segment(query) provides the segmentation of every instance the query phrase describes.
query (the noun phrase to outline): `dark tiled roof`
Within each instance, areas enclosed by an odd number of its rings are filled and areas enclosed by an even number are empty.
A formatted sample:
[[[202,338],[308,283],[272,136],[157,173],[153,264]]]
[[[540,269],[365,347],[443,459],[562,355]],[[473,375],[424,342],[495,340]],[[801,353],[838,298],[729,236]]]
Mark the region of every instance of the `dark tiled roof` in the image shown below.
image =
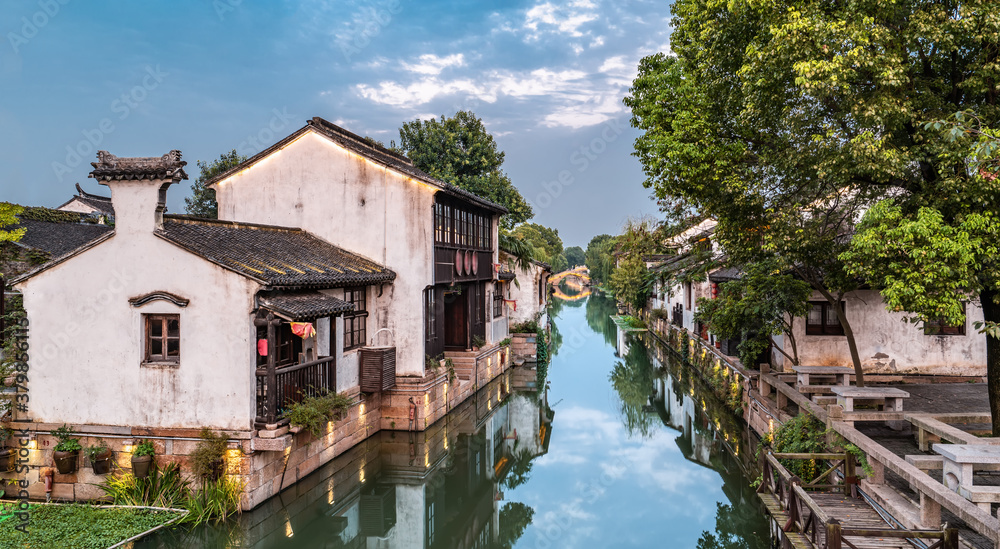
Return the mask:
[[[338,315],[354,310],[354,305],[345,301],[313,291],[305,291],[261,296],[259,302],[261,306],[270,310],[293,321],[305,321],[333,315]]]
[[[5,227],[4,230],[15,230],[21,228],[27,229],[26,233],[17,243],[18,245],[48,253],[54,258],[67,254],[112,231],[112,228],[106,225],[87,223],[63,223],[22,219],[18,225]]]
[[[244,169],[283,147],[309,129],[314,130],[351,151],[404,174],[423,181],[441,189],[447,194],[460,198],[497,213],[504,214],[509,212],[502,206],[449,183],[436,179],[414,166],[412,160],[400,154],[383,147],[319,117],[314,117],[302,128],[237,166],[208,180],[205,185],[214,183]]]
[[[742,270],[735,267],[726,267],[710,273],[708,277],[711,282],[725,282],[739,279],[742,275]]]
[[[111,198],[92,194],[85,192],[77,182],[76,187],[79,194],[62,206],[67,205],[75,199],[89,206],[98,212],[109,215],[114,215],[114,210]]]
[[[342,249],[299,229],[189,218],[178,216],[165,216],[163,229],[156,231],[158,236],[223,267],[273,287],[294,288],[308,287],[321,288],[376,284],[395,280],[395,273],[369,259]]]
[[[101,181],[160,179],[177,181],[188,178],[183,168],[187,163],[181,160],[181,151],[173,150],[161,157],[128,157],[120,158],[105,151],[97,151],[98,161],[91,164],[95,169],[88,176]]]

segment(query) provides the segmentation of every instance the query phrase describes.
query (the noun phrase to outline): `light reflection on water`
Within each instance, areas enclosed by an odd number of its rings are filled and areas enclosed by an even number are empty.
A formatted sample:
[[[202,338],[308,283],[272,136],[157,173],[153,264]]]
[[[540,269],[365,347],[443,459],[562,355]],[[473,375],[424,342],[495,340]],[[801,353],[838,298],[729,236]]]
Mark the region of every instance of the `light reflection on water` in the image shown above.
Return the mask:
[[[518,367],[510,373],[510,394],[500,389],[501,377],[423,433],[378,433],[283,493],[229,525],[165,532],[136,545],[135,549],[168,548],[434,548],[667,547],[709,549],[768,549],[768,526],[744,472],[753,455],[744,426],[703,389],[691,372],[672,362],[668,351],[654,342],[620,334],[609,317],[615,312],[612,300],[595,295],[579,300],[553,303],[553,359],[541,373]]]

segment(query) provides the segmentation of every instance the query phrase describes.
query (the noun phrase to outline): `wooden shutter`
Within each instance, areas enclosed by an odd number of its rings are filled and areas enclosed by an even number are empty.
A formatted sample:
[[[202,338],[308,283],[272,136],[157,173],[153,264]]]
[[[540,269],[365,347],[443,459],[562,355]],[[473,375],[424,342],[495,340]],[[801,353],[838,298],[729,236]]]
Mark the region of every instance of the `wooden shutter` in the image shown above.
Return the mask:
[[[396,384],[396,353],[395,347],[380,347],[376,348],[361,348],[360,383],[361,391],[369,393],[380,392],[393,388]]]

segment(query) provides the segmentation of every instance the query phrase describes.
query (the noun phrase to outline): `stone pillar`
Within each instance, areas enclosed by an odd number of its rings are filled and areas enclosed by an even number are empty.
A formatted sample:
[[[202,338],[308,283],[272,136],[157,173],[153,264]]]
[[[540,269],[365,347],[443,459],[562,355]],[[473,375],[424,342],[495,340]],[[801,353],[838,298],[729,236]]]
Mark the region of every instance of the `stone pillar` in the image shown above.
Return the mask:
[[[926,529],[936,529],[941,527],[941,505],[929,497],[921,491],[920,496],[920,522],[922,527]]]

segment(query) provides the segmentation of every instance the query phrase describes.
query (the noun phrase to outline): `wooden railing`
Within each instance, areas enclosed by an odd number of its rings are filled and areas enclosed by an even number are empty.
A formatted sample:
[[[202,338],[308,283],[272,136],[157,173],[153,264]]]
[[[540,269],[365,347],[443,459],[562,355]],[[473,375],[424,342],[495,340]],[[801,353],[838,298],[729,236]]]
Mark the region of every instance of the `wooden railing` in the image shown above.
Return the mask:
[[[958,549],[958,529],[945,527],[941,530],[911,530],[855,528],[829,516],[809,494],[809,490],[843,490],[844,494],[857,498],[856,462],[850,453],[775,454],[768,452],[763,463],[763,476],[758,492],[772,494],[788,516],[786,523],[780,526],[783,532],[794,532],[802,535],[817,549],[829,549],[858,548],[845,536],[868,538],[884,538],[903,539],[915,547],[922,547],[913,540],[937,540],[928,549]],[[780,463],[779,459],[814,460],[818,463],[833,461],[831,465],[810,481],[805,483],[798,477],[792,474]],[[839,469],[841,478],[832,477]]]
[[[257,421],[261,423],[275,423],[290,404],[300,401],[305,396],[315,396],[326,391],[336,391],[336,365],[334,356],[318,360],[275,369],[271,382],[267,368],[257,368],[256,373],[256,409]]]

